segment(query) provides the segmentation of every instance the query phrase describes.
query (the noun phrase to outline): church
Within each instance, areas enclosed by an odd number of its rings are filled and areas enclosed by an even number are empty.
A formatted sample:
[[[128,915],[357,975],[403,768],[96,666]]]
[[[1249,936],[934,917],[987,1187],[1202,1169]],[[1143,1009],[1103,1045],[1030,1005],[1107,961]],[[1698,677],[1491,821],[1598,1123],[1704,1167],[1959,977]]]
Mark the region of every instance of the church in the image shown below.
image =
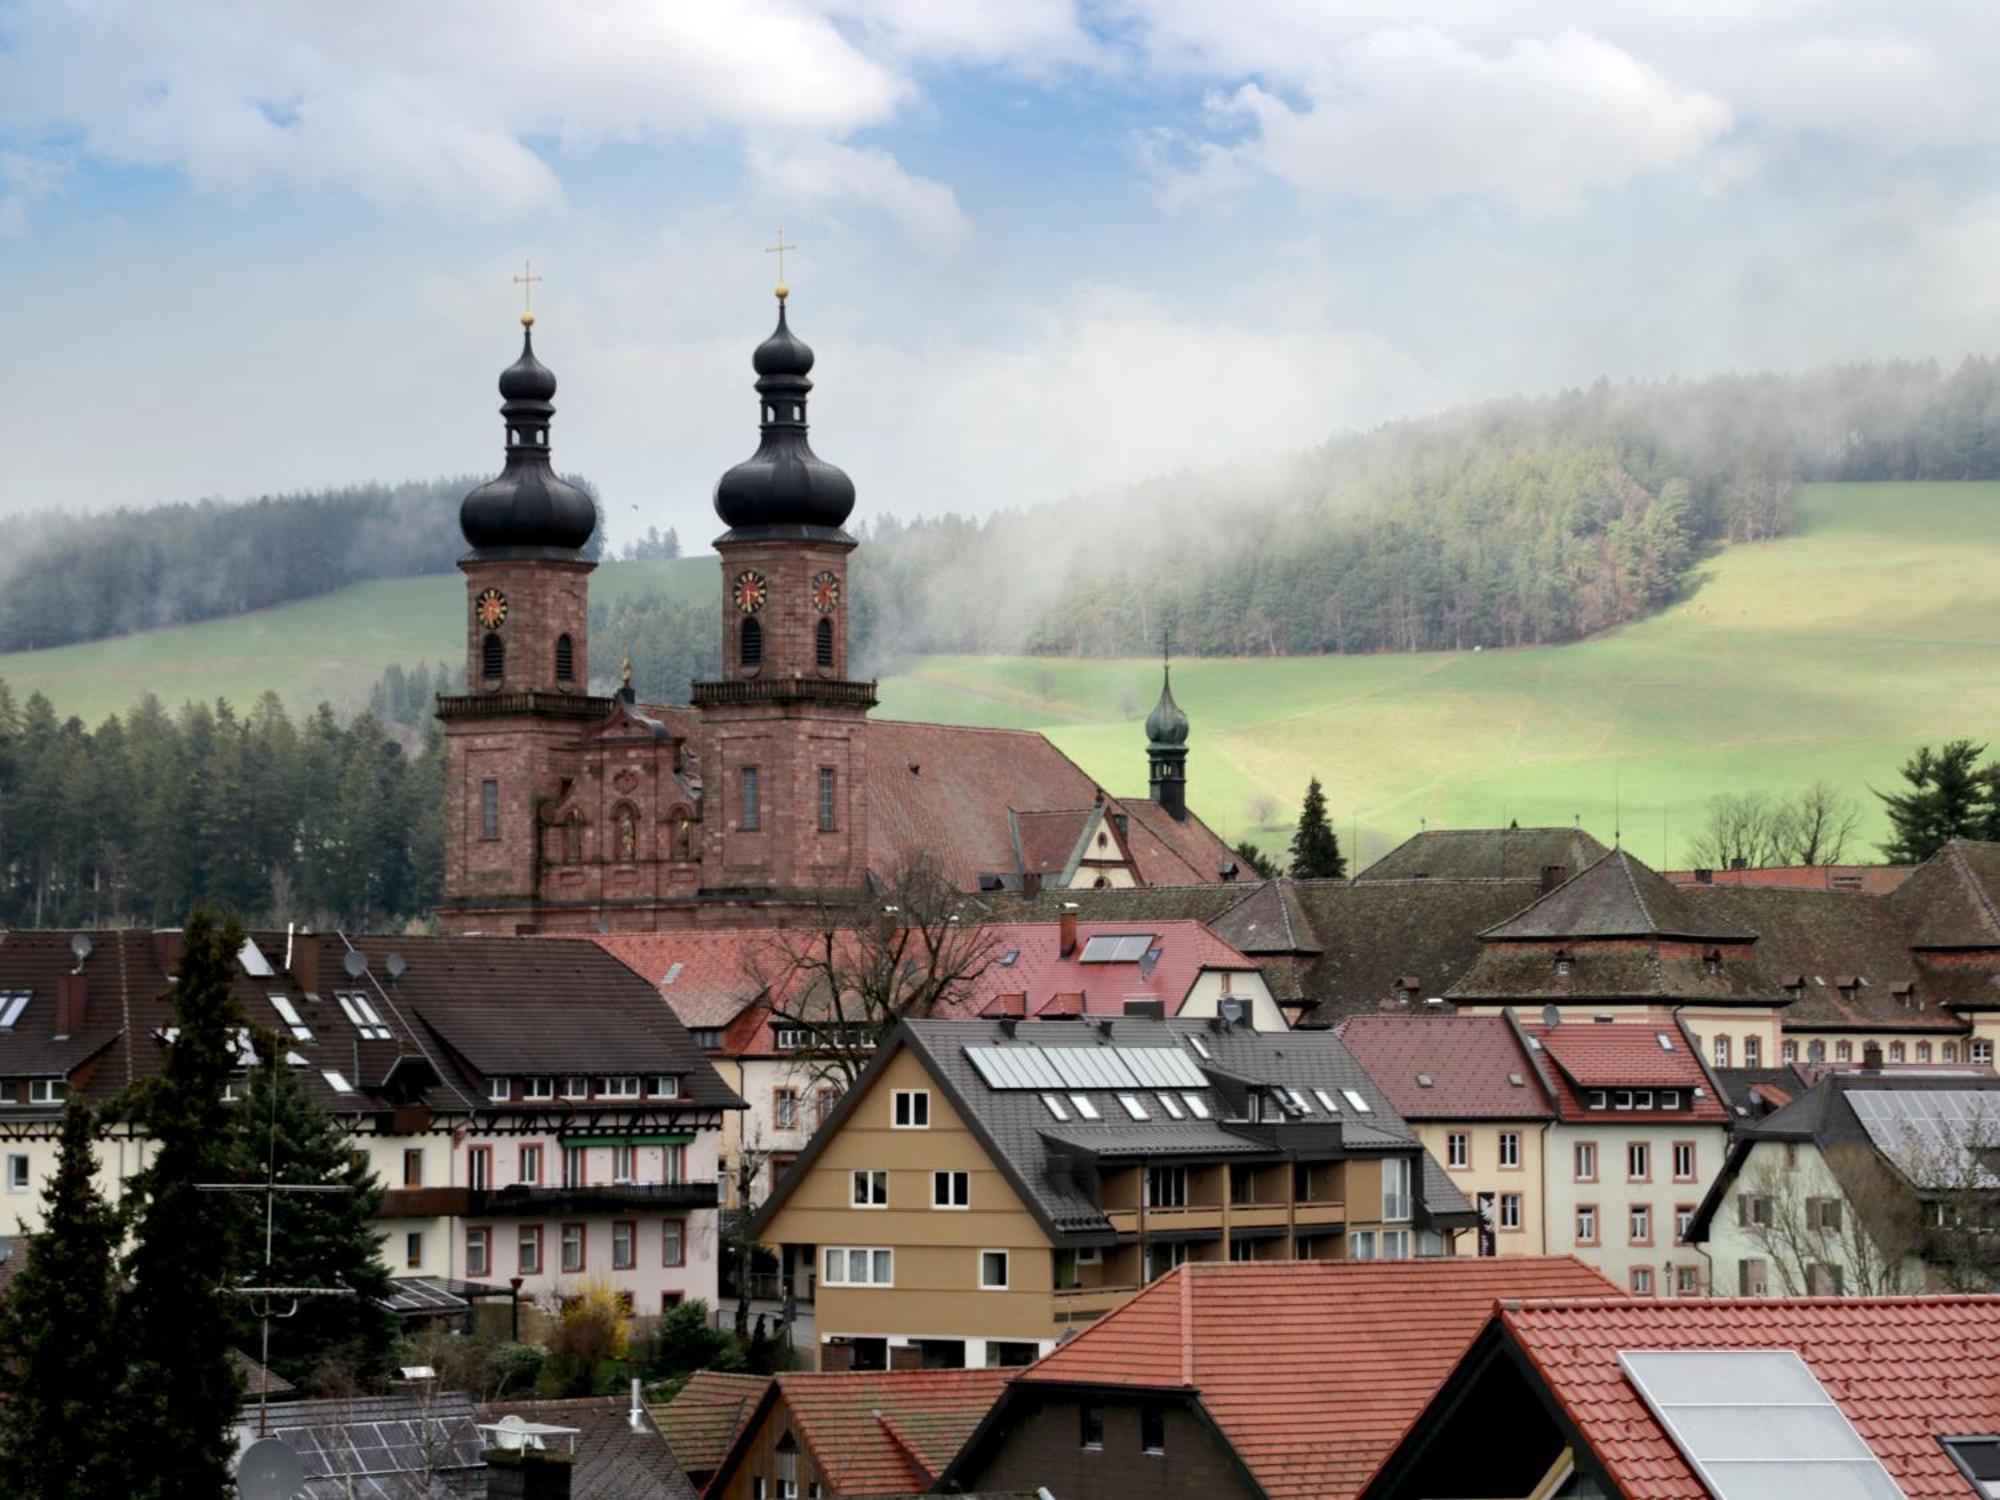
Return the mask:
[[[1238,872],[1231,849],[1186,806],[1187,723],[1166,682],[1148,722],[1149,797],[1114,798],[1040,733],[875,720],[876,683],[851,676],[848,640],[851,478],[811,450],[806,413],[815,354],[790,328],[781,284],[776,329],[753,353],[761,426],[758,450],[716,484],[722,649],[717,679],[694,684],[689,706],[640,705],[628,683],[609,698],[590,692],[588,556],[597,513],[590,497],[555,475],[549,442],[557,379],[533,352],[533,314],[523,313],[523,353],[499,378],[507,448],[503,473],[465,496],[466,692],[437,700],[446,742],[445,880],[437,917],[446,933],[615,932],[810,920],[927,865],[967,894],[1231,882]]]

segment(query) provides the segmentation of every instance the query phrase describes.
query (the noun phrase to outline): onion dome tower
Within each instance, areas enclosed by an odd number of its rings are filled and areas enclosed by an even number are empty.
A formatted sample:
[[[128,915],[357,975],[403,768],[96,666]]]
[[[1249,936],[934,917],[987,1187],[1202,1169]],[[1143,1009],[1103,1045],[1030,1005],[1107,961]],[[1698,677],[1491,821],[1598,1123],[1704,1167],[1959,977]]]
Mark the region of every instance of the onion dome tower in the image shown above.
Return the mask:
[[[856,502],[853,480],[811,451],[806,409],[815,354],[788,325],[788,287],[779,282],[777,326],[751,356],[761,416],[756,454],[724,473],[714,491],[715,510],[728,529],[714,542],[722,567],[722,670],[718,681],[694,683],[691,696],[703,719],[703,889],[830,892],[858,889],[866,877],[867,801],[861,793],[867,712],[876,703],[875,683],[848,680],[848,558],[858,543],[843,528]]]
[[[1185,821],[1187,814],[1185,788],[1186,743],[1190,727],[1188,718],[1171,694],[1171,660],[1163,661],[1163,684],[1161,696],[1145,721],[1148,747],[1150,797],[1177,821]]]
[[[460,529],[475,553],[488,556],[553,556],[570,561],[588,542],[596,527],[596,509],[589,495],[555,475],[550,460],[549,430],[557,378],[536,358],[532,344],[532,313],[523,313],[523,349],[517,361],[502,372],[498,384],[507,436],[503,473],[469,492],[460,506]]]

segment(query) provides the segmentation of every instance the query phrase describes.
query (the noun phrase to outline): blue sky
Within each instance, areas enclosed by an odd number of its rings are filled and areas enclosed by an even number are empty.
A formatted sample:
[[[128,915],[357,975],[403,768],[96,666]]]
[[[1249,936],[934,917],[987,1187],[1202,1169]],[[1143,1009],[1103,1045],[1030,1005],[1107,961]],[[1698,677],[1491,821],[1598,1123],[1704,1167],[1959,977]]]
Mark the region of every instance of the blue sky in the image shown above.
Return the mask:
[[[1116,0],[720,0],[572,5],[0,0],[0,277],[11,294],[0,509],[81,508],[493,468],[498,455],[493,376],[514,354],[515,268],[537,262],[540,351],[560,377],[557,458],[601,483],[619,534],[651,521],[705,540],[711,482],[755,442],[747,353],[769,326],[775,226],[801,246],[790,268],[796,326],[820,350],[815,445],[855,475],[865,511],[989,510],[1307,446],[1335,431],[1474,397],[1624,377],[1992,350],[2000,330],[2000,203],[1994,184],[2000,21],[1992,5],[1690,0],[1670,5],[1488,0]]]

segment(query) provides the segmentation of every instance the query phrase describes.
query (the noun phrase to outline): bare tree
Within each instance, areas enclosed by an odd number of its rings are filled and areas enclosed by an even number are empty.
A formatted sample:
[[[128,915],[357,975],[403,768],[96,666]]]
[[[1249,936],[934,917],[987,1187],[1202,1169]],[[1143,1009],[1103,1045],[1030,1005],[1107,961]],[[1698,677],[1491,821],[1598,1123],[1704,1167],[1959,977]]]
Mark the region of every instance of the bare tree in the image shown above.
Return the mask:
[[[1776,862],[1777,846],[1775,831],[1776,810],[1768,797],[1760,793],[1723,793],[1708,798],[1705,822],[1689,844],[1689,858],[1695,866],[1718,869],[1762,867]]]
[[[737,1205],[733,1234],[737,1281],[737,1298],[734,1325],[737,1336],[747,1341],[750,1335],[753,1259],[756,1246],[747,1230],[760,1204],[756,1196],[756,1186],[773,1154],[763,1145],[761,1133],[745,1115],[737,1156],[730,1173]],[[774,1184],[765,1178],[766,1197]]]
[[[1859,811],[1851,800],[1827,782],[1819,780],[1775,807],[1771,816],[1770,835],[1778,863],[1804,865],[1839,864],[1859,825]]]
[[[1898,1155],[1897,1167],[1920,1197],[1921,1252],[1935,1290],[1989,1293],[2000,1279],[2000,1143],[2000,1109],[1988,1107],[1944,1139],[1913,1143]]]
[[[1741,1233],[1763,1254],[1783,1295],[1886,1295],[1905,1290],[1910,1257],[1918,1252],[1922,1239],[1916,1198],[1869,1146],[1830,1146],[1821,1153],[1832,1181],[1804,1171],[1786,1169],[1770,1154],[1744,1179]]]
[[[1247,802],[1245,810],[1255,827],[1262,829],[1273,827],[1282,807],[1280,799],[1268,793],[1258,793]]]
[[[933,859],[921,856],[891,872],[879,890],[843,904],[824,906],[810,925],[781,930],[751,961],[751,978],[764,989],[773,1026],[796,1034],[792,1056],[807,1077],[845,1090],[853,1085],[881,1043],[902,1020],[927,1018],[941,1005],[966,996],[998,956],[995,936],[979,923],[980,909],[965,900]]]

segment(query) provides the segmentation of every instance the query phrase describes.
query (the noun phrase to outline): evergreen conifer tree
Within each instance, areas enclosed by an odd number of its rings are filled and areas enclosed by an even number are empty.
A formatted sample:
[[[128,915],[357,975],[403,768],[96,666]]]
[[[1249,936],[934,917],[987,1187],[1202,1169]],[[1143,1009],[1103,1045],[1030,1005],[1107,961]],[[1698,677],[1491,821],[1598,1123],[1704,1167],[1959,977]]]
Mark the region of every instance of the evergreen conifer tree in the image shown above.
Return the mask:
[[[1346,863],[1328,815],[1326,799],[1320,782],[1316,776],[1310,780],[1299,820],[1290,847],[1291,858],[1289,873],[1298,879],[1338,879],[1346,874]]]
[[[1924,745],[1901,769],[1909,790],[1901,793],[1875,793],[1884,802],[1895,836],[1880,848],[1890,861],[1900,863],[1919,863],[1931,857],[1953,838],[1989,838],[2000,832],[2000,767],[1981,767],[1979,761],[1987,746],[1960,739],[1946,743],[1936,752]]]
[[[128,1181],[133,1203],[139,1204],[121,1311],[129,1361],[121,1418],[144,1442],[128,1444],[125,1491],[136,1500],[215,1500],[231,1490],[232,1425],[241,1399],[237,1373],[229,1358],[235,1309],[222,1289],[242,1281],[246,1194],[202,1192],[199,1185],[241,1181],[236,1111],[223,1095],[237,1060],[234,1046],[243,1018],[231,986],[244,934],[236,925],[197,912],[185,926],[172,996],[177,1029],[158,1074],[134,1087],[128,1115],[155,1143],[150,1163]]]
[[[1267,879],[1275,877],[1281,872],[1276,862],[1252,841],[1244,840],[1234,845],[1232,851],[1243,866],[1260,878]]]
[[[295,1384],[334,1391],[369,1382],[386,1373],[395,1324],[382,1302],[391,1290],[371,1220],[384,1194],[380,1181],[351,1155],[345,1131],[309,1097],[295,1069],[284,1066],[282,1040],[262,1031],[255,1037],[259,1061],[239,1110],[237,1180],[262,1181],[271,1170],[280,1184],[339,1185],[344,1192],[272,1195],[270,1285],[351,1289],[354,1296],[300,1298],[296,1313],[272,1323],[267,1366]],[[236,1298],[236,1336],[238,1345],[255,1352],[262,1347],[256,1304]],[[264,1279],[260,1217],[246,1259],[259,1281]]]
[[[124,1494],[119,1458],[118,1394],[124,1362],[114,1325],[116,1259],[123,1232],[118,1212],[96,1190],[95,1120],[88,1106],[77,1100],[64,1113],[57,1169],[44,1189],[43,1228],[29,1238],[24,1262],[0,1308],[0,1380],[10,1395],[0,1406],[0,1492],[27,1500],[114,1500]]]

